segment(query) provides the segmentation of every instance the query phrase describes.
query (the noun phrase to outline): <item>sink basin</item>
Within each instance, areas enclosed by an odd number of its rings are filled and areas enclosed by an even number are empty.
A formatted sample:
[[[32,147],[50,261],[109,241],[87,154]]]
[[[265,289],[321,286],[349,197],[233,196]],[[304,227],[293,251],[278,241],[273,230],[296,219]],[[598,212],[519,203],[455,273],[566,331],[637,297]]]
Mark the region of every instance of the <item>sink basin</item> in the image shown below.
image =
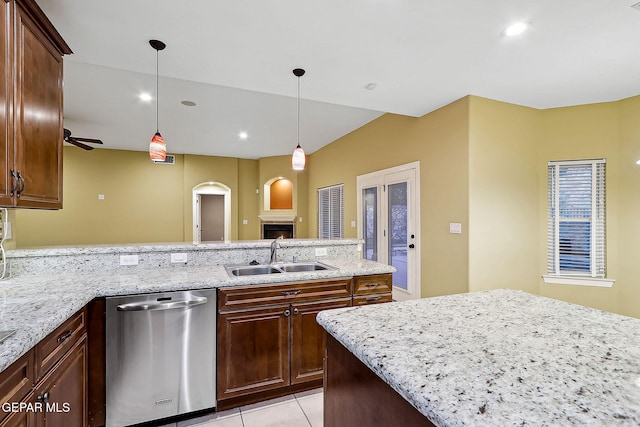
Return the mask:
[[[0,331],[0,343],[1,343],[6,339],[13,335],[16,331],[14,330],[9,330],[5,331]]]
[[[317,262],[301,262],[297,263],[280,264],[276,266],[285,272],[300,272],[315,271],[333,269],[333,267]]]
[[[279,273],[283,272],[279,269],[269,265],[243,265],[241,266],[232,266],[226,267],[227,271],[230,276],[240,276],[259,275]]]
[[[326,270],[331,270],[336,268],[319,262],[297,262],[295,263],[290,263],[267,265],[262,264],[256,265],[231,265],[225,267],[230,277],[258,275],[282,273],[295,272],[308,272]]]

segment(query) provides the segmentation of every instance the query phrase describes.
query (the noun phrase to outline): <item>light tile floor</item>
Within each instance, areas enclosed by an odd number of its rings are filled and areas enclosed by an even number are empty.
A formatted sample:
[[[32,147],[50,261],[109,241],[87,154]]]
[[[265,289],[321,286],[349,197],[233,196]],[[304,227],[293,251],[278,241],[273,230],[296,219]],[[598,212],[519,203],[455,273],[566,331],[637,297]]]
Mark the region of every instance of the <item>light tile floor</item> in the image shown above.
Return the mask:
[[[316,389],[229,410],[205,415],[201,417],[165,425],[161,427],[300,427],[323,427],[323,397],[322,388]]]

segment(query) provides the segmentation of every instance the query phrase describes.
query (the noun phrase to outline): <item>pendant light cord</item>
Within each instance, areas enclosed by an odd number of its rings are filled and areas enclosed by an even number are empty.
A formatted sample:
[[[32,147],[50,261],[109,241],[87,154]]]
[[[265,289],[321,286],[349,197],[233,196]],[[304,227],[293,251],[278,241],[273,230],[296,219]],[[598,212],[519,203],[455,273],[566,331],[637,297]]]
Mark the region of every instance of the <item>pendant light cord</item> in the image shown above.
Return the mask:
[[[300,76],[297,77],[298,82],[297,87],[297,144],[298,148],[300,146],[299,142],[300,128],[299,124],[300,112]]]
[[[156,129],[156,133],[159,133],[159,119],[158,121],[159,116],[158,112],[159,108],[159,87],[158,80],[159,69],[158,65],[159,57],[159,50],[156,49]]]

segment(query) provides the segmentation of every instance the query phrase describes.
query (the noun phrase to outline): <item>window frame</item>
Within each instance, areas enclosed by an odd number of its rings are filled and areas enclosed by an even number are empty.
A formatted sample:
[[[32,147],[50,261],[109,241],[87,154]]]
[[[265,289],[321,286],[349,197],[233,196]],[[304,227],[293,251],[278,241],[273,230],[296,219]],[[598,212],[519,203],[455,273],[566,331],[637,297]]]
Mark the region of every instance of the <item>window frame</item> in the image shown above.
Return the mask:
[[[318,239],[339,239],[344,238],[344,184],[337,184],[335,185],[319,188],[317,190],[318,222]],[[327,194],[328,204],[325,213],[323,195]],[[338,219],[338,224],[334,224],[336,216]],[[324,218],[323,213],[329,214]],[[337,197],[338,201],[337,206],[335,203]],[[339,233],[335,234],[336,230]]]
[[[552,161],[548,163],[548,215],[547,238],[547,274],[543,276],[545,283],[611,287],[615,281],[606,278],[606,159],[590,159],[586,160]],[[590,214],[587,221],[581,215],[567,216],[561,216],[560,185],[560,173],[563,169],[567,170],[571,167],[579,167],[589,165],[592,169],[589,183],[582,181],[582,185],[590,185]],[[560,222],[568,223],[589,222],[589,271],[582,272],[578,269],[562,269],[560,234]],[[575,189],[575,194],[578,198],[585,187]],[[563,254],[571,255],[570,251]]]

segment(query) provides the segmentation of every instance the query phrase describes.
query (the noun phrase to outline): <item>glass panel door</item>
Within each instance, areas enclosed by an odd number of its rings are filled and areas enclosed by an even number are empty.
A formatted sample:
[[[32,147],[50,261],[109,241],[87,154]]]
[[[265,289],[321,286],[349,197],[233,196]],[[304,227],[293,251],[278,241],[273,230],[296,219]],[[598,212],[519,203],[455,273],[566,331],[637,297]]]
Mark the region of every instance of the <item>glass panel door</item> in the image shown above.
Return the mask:
[[[363,207],[362,211],[363,215],[362,222],[363,226],[364,252],[364,258],[374,261],[378,260],[378,187],[371,187],[363,190],[362,194],[363,200]]]
[[[407,228],[408,222],[407,187],[407,181],[388,185],[387,190],[388,204],[388,218],[389,222],[388,227],[388,263],[396,268],[397,272],[393,273],[393,284],[398,287],[406,291],[408,290],[407,264],[407,239],[408,235]]]

